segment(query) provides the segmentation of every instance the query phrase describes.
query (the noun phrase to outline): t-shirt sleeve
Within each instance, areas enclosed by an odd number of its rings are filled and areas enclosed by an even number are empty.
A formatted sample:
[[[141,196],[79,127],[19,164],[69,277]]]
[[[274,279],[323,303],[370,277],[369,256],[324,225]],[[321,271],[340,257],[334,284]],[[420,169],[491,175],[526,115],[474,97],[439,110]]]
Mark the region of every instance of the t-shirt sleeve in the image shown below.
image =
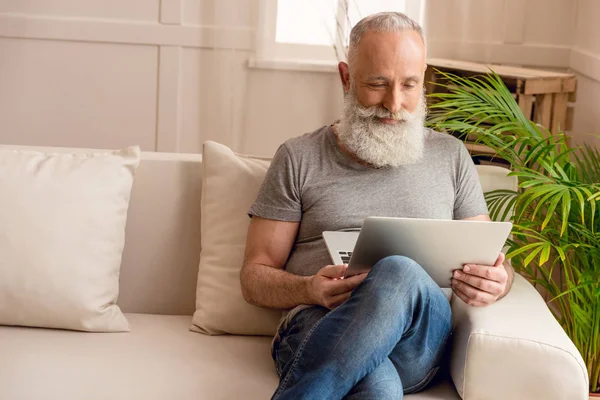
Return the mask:
[[[454,211],[454,219],[463,219],[485,214],[489,214],[482,190],[477,170],[465,146],[461,142],[458,160],[459,160]]]
[[[298,184],[296,177],[292,158],[285,144],[280,146],[275,155],[268,170],[265,178],[255,201],[251,206],[248,213],[251,217],[256,216],[268,219],[293,222],[300,222],[302,213]]]

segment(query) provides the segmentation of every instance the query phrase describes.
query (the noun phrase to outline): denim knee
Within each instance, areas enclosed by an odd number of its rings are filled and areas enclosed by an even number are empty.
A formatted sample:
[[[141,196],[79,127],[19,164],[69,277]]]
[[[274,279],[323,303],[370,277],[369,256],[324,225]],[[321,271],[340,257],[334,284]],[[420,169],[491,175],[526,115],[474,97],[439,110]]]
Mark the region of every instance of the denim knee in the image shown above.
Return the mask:
[[[394,255],[382,259],[374,265],[371,271],[372,274],[383,275],[386,280],[398,283],[406,282],[408,281],[428,284],[434,281],[429,276],[417,262],[405,256]]]
[[[375,400],[384,399],[396,399],[401,397],[403,392],[403,387],[399,377],[396,376],[396,378],[392,379],[381,380],[376,382],[361,382],[343,399],[348,400],[362,400],[371,399]],[[397,372],[393,372],[397,375]]]
[[[448,302],[443,292],[424,269],[416,261],[404,256],[389,256],[376,263],[369,275],[372,275],[376,284],[376,291],[381,291],[382,296],[388,298],[391,291],[399,291],[414,295],[422,299],[433,299],[434,303],[441,303],[438,308],[446,308]]]
[[[380,382],[379,382],[369,389],[368,395],[370,393],[372,399],[394,399],[399,398],[403,391],[403,387],[401,383],[400,379],[392,379]]]

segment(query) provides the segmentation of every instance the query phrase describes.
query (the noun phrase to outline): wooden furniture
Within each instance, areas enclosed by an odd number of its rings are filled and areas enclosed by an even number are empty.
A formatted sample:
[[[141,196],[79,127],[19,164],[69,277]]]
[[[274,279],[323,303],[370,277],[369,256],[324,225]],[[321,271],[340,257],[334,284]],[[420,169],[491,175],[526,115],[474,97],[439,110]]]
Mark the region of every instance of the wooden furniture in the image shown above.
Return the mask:
[[[576,90],[577,82],[575,74],[502,65],[486,64],[446,59],[431,58],[427,60],[428,64],[425,78],[427,93],[439,92],[442,88],[434,84],[442,78],[435,71],[435,69],[460,76],[467,77],[489,73],[490,69],[496,72],[502,79],[517,101],[525,116],[537,123],[547,128],[553,133],[561,131],[568,133],[572,129],[573,119],[573,107],[568,103],[576,101]],[[493,151],[485,146],[467,143],[467,146],[472,153],[483,154],[487,153],[493,155]]]

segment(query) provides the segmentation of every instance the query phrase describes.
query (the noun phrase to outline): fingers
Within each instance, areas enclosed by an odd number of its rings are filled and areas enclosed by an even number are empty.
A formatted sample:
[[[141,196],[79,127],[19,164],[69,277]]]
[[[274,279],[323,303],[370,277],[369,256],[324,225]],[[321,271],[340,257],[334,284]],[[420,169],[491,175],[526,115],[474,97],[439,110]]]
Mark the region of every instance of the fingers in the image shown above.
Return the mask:
[[[455,270],[453,275],[454,279],[468,284],[473,287],[485,292],[498,296],[502,294],[504,290],[504,285],[496,281],[491,280],[474,275],[467,274],[459,270]]]
[[[322,276],[335,279],[336,278],[340,278],[344,277],[347,267],[346,265],[329,265],[322,268],[318,271],[318,274]]]
[[[367,274],[359,274],[347,278],[341,279],[344,275],[346,270],[346,265],[330,265],[322,268],[314,277],[313,281],[315,286],[312,290],[316,294],[314,296],[316,303],[328,308],[332,309],[340,305],[350,296],[352,292],[367,276]]]
[[[336,287],[331,293],[328,301],[329,305],[328,308],[332,309],[340,305],[348,299],[352,292],[354,288],[360,284],[367,276],[367,274],[359,274],[343,280],[331,281]]]
[[[330,310],[335,308],[342,304],[347,300],[351,293],[352,292],[347,292],[345,293],[339,294],[335,296],[330,297],[325,305],[326,308],[330,309]]]
[[[476,307],[483,307],[487,305],[485,303],[471,299],[464,293],[458,288],[453,286],[453,292],[464,302],[469,305]]]
[[[500,252],[498,257],[494,265],[494,267],[498,267],[502,266],[504,262],[506,257],[504,253],[502,252]]]
[[[483,278],[503,284],[506,283],[508,275],[502,263],[498,266],[488,266],[472,264],[468,264],[463,267],[462,273]]]
[[[330,294],[335,295],[352,291],[354,289],[366,278],[367,274],[359,274],[351,277],[340,280],[331,281],[328,283],[331,289]]]
[[[505,259],[504,253],[500,253],[496,261],[493,266],[489,266],[473,264],[468,264],[464,266],[462,271],[458,270],[454,271],[452,282],[452,287],[457,296],[467,303],[473,306],[482,306],[492,304],[504,293],[508,279],[508,274],[503,264]]]
[[[464,282],[452,278],[452,287],[455,292],[462,299],[469,305],[478,306],[492,304],[497,300],[498,296],[478,289]]]

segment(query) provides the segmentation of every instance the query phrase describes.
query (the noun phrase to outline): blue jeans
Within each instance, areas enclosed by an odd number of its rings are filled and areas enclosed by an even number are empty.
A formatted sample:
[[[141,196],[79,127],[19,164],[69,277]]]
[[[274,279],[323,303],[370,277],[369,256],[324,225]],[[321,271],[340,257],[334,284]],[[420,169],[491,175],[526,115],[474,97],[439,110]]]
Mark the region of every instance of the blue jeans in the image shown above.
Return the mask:
[[[278,335],[273,347],[273,356],[281,381],[272,399],[402,399],[404,393],[413,393],[424,389],[435,376],[441,365],[447,342],[451,333],[451,312],[449,302],[441,289],[417,263],[405,257],[393,256],[379,261],[372,269],[365,280],[355,289],[347,301],[332,311],[319,306],[310,307],[299,312]]]

